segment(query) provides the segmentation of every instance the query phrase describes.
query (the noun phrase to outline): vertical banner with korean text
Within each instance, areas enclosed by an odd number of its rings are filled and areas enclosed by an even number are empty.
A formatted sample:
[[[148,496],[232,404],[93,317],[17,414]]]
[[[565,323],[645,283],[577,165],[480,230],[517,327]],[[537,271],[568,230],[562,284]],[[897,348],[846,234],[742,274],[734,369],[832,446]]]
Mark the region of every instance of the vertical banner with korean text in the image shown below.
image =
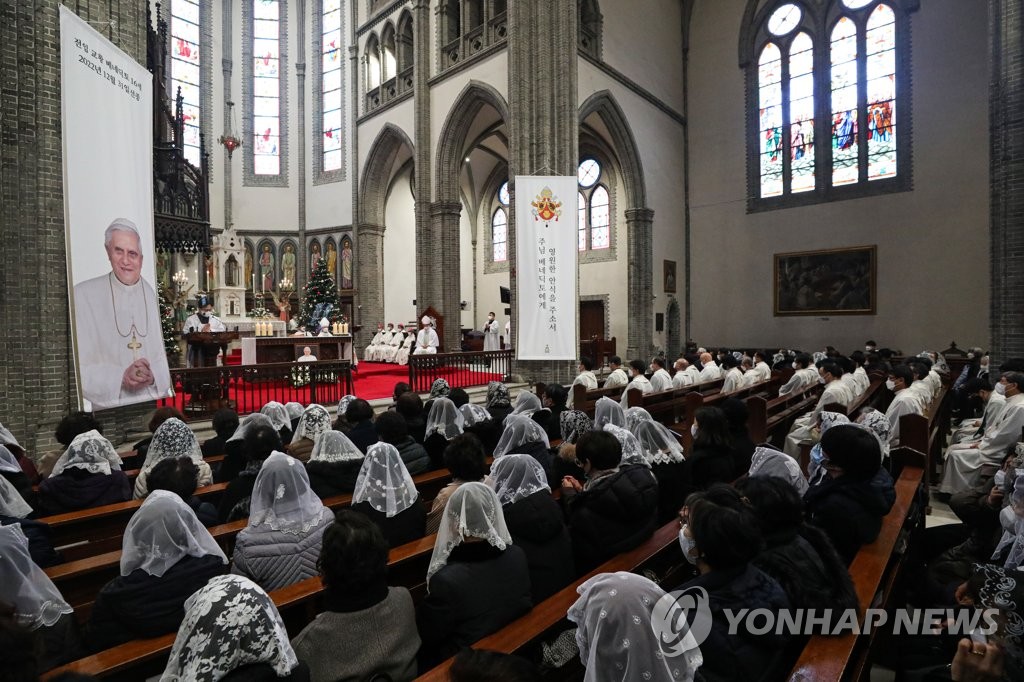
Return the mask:
[[[578,352],[577,309],[577,176],[516,176],[515,181],[517,308],[516,351],[519,360],[576,360]]]
[[[155,400],[171,395],[170,377],[163,339],[155,281],[153,180],[152,75],[141,65],[62,4],[60,8],[62,127],[66,248],[76,373],[82,408],[90,411]]]

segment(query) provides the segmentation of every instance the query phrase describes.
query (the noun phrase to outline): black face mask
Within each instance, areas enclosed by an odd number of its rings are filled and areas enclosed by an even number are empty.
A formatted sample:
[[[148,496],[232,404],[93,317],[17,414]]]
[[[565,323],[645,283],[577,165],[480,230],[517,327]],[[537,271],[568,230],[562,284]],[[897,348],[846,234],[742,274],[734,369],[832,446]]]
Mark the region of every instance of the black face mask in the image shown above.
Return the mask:
[[[205,314],[205,313],[200,312],[197,314],[200,321],[204,324],[208,323],[209,319],[209,314]]]

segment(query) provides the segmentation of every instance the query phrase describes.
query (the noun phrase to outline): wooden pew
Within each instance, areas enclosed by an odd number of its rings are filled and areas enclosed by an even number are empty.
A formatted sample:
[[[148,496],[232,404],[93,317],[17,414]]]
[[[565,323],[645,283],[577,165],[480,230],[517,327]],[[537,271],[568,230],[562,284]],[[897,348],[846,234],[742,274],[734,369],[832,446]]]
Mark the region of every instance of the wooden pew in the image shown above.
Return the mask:
[[[650,538],[636,548],[616,556],[532,608],[530,612],[493,634],[474,644],[473,648],[516,654],[539,640],[565,621],[567,609],[578,599],[577,587],[588,579],[601,573],[624,571],[638,572],[643,569],[661,568],[656,571],[667,584],[674,584],[683,578],[676,576],[675,567],[685,565],[678,542],[679,522],[674,520],[658,528]],[[416,679],[432,682],[446,681],[453,659],[449,659]],[[662,572],[667,569],[668,575]]]
[[[96,653],[46,673],[41,679],[47,680],[65,672],[93,675],[114,682],[139,680],[162,671],[174,642],[175,634],[168,634],[160,637],[134,641]],[[417,602],[425,592],[425,577],[436,536],[431,535],[390,550],[388,560],[389,584],[409,588]],[[324,589],[318,576],[269,593],[281,613],[291,636],[295,636],[318,612],[318,602]]]
[[[945,442],[944,436],[948,433],[952,403],[952,392],[945,384],[930,404],[926,415],[907,414],[900,417],[899,441],[901,446],[909,447],[926,455],[925,482],[928,487],[937,482],[937,465],[942,459]]]
[[[787,433],[792,422],[796,417],[814,407],[818,400],[822,387],[816,383],[785,395],[773,397],[759,396],[751,396],[746,401],[749,415],[748,422],[748,429],[751,440],[755,443],[769,443],[777,432],[783,431],[782,436]]]

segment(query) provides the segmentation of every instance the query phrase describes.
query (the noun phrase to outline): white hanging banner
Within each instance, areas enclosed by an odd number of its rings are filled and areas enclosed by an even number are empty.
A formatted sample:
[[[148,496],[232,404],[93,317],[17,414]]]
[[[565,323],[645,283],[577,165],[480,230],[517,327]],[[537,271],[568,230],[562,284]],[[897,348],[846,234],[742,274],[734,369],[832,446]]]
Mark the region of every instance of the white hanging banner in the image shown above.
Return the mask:
[[[173,395],[155,286],[153,177],[152,74],[63,5],[60,5],[62,127],[66,244],[71,315],[81,407],[90,411],[149,401]]]
[[[577,176],[516,176],[515,181],[517,315],[516,344],[517,358],[521,360],[576,360],[578,354],[577,309]]]

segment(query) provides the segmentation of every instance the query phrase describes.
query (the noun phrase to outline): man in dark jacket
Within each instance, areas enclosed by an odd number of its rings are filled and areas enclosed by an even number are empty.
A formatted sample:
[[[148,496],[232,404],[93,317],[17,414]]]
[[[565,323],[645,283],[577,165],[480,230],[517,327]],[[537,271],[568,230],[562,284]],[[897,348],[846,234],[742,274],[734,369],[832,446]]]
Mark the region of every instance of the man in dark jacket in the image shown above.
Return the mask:
[[[870,431],[851,424],[840,424],[827,430],[820,441],[825,460],[822,465],[829,475],[820,483],[811,487],[804,495],[805,509],[810,523],[824,530],[845,562],[849,564],[863,545],[873,542],[880,532],[883,518],[895,502],[894,482],[888,472],[881,468],[881,451],[878,439]]]
[[[576,443],[576,458],[587,477],[587,484],[580,484],[576,479],[566,476],[562,481],[562,500],[566,509],[577,574],[583,574],[613,556],[637,546],[652,535],[655,527],[658,504],[658,482],[648,468],[641,466],[618,467],[622,456],[620,443],[612,434],[601,431],[592,431],[582,436]]]

